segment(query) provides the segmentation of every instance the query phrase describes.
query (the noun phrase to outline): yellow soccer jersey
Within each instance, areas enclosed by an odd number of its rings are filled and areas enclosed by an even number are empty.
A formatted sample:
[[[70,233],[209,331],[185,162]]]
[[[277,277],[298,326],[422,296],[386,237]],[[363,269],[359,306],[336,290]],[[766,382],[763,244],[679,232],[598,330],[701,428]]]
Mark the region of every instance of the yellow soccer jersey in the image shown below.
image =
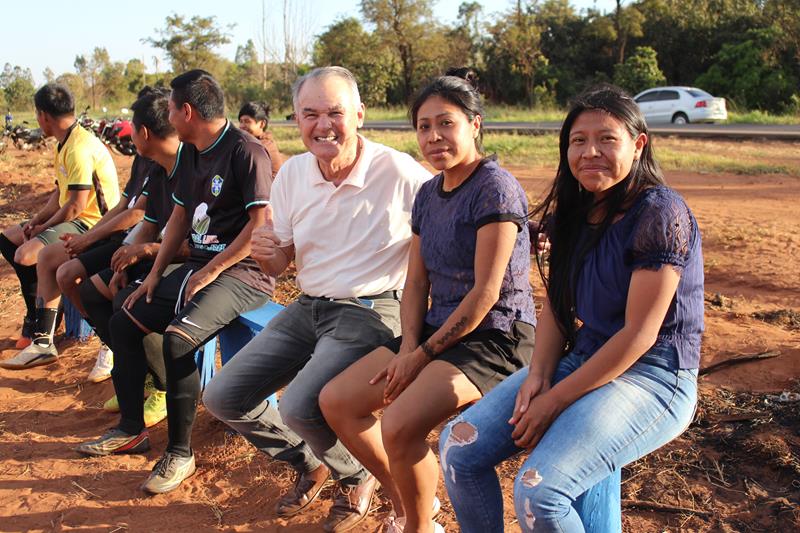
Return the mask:
[[[55,162],[56,180],[59,192],[59,207],[66,203],[70,190],[91,190],[85,210],[77,218],[90,227],[95,225],[105,213],[119,202],[120,195],[117,171],[109,151],[97,137],[82,127],[76,124],[72,129],[64,145],[55,149]]]

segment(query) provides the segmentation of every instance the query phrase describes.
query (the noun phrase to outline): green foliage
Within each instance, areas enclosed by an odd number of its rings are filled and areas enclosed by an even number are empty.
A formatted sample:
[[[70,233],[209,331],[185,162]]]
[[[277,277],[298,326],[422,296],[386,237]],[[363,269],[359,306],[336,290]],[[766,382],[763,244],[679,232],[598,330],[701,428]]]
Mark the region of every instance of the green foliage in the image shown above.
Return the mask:
[[[631,93],[629,94],[636,94],[644,90],[655,86],[664,85],[666,81],[664,74],[659,68],[656,51],[649,47],[637,47],[632,55],[622,64],[615,65],[613,82]]]
[[[0,88],[2,91],[4,100],[3,104],[13,110],[29,110],[33,108],[33,96],[35,89],[33,82],[33,77],[30,69],[24,69],[19,66],[12,66],[10,63],[6,63],[2,73],[0,73]]]
[[[740,106],[777,112],[785,111],[789,106],[793,93],[797,90],[798,80],[790,71],[781,65],[775,52],[774,45],[779,34],[777,29],[755,29],[747,32],[745,41],[734,44],[725,44],[715,57],[715,61],[708,71],[697,78],[696,85],[716,95],[724,96]]]
[[[214,16],[204,17],[196,15],[187,20],[184,16],[173,14],[166,17],[164,28],[156,30],[160,38],[145,38],[142,42],[165,51],[172,63],[173,72],[182,72],[196,68],[201,68],[218,75],[223,68],[222,59],[215,51],[219,46],[230,43],[230,36],[224,29],[218,26]]]
[[[392,50],[383,45],[376,35],[366,32],[359,21],[354,18],[346,18],[333,23],[317,40],[313,54],[313,61],[316,66],[335,65],[346,67],[356,76],[362,100],[368,106],[386,105],[387,93],[393,82],[397,77],[399,65],[394,61]]]
[[[393,60],[399,65],[399,79],[390,98],[391,103],[407,103],[421,82],[432,75],[441,73],[446,67],[446,56],[441,52],[447,50],[446,30],[432,19],[432,2],[428,0],[361,0],[360,7],[364,19],[375,27],[374,35],[384,48],[392,51]]]

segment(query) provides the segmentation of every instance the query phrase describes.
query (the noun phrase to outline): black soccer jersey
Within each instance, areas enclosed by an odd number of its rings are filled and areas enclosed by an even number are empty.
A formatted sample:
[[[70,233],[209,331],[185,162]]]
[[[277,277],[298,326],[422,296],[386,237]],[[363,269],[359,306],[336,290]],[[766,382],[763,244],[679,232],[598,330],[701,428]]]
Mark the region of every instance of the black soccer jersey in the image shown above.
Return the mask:
[[[249,221],[248,208],[268,205],[271,182],[271,163],[265,150],[258,140],[227,122],[223,131],[215,142],[203,151],[188,143],[184,145],[177,174],[178,181],[173,196],[173,202],[186,208],[187,216],[191,217],[191,226],[189,238],[190,254],[189,261],[205,264],[233,242]],[[228,273],[257,289],[271,294],[274,287],[274,279],[264,274],[250,256],[229,268]]]
[[[122,193],[121,201],[127,202],[127,208],[129,209],[133,207],[140,196],[147,187],[151,174],[161,167],[153,161],[136,154],[130,172],[130,177]]]
[[[177,181],[176,175],[180,166],[182,149],[184,145],[181,143],[178,148],[176,159],[176,163],[169,175],[167,175],[166,170],[159,165],[155,165],[153,173],[152,171],[146,189],[141,193],[147,197],[147,201],[144,219],[149,222],[156,224],[158,228],[159,234],[163,237],[162,233],[171,215],[174,204],[173,205],[172,195],[175,189]]]

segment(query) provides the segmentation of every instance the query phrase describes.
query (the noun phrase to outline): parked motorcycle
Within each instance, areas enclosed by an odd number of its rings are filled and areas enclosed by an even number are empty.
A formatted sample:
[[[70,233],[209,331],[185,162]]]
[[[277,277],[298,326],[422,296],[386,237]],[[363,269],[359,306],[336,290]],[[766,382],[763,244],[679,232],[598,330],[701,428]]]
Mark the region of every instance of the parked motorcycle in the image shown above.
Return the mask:
[[[46,140],[41,128],[29,129],[27,120],[22,122],[24,123],[11,127],[8,134],[17,148],[24,150],[37,150],[46,148]]]
[[[111,149],[121,154],[130,156],[135,154],[136,150],[131,137],[133,125],[126,117],[129,112],[126,107],[121,110],[123,116],[118,117],[114,120],[102,119],[96,123],[95,130],[96,135]]]

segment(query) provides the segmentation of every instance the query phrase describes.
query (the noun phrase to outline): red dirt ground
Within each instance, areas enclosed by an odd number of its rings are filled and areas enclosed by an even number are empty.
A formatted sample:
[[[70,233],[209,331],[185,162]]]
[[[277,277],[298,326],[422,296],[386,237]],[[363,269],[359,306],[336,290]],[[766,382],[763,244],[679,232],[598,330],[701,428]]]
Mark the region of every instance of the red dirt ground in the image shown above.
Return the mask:
[[[695,422],[684,435],[657,452],[627,467],[623,486],[625,531],[636,532],[691,531],[787,531],[800,529],[800,416],[797,403],[779,403],[769,397],[782,391],[800,391],[800,202],[800,179],[777,175],[757,176],[670,173],[667,180],[685,197],[698,218],[704,237],[707,302],[702,367],[743,354],[779,351],[780,357],[737,365],[701,377],[701,401]],[[24,372],[0,371],[0,531],[317,531],[329,508],[329,488],[310,512],[290,520],[278,519],[273,510],[275,499],[291,485],[288,468],[257,453],[242,438],[233,436],[201,409],[193,437],[199,472],[172,494],[147,497],[138,488],[166,443],[166,423],[161,423],[151,431],[153,449],[146,455],[86,459],[72,450],[77,443],[97,435],[117,421],[100,407],[112,393],[112,383],[90,384],[84,382],[98,348],[96,339],[84,344],[62,340],[57,343],[62,356],[57,364]],[[25,219],[41,204],[52,184],[49,155],[10,150],[0,157],[0,225],[5,226]],[[16,280],[10,267],[2,260],[0,272],[0,359],[12,356],[23,313]],[[512,168],[533,198],[538,196],[554,173],[552,168]],[[508,530],[519,529],[510,511],[510,484],[519,464],[512,460],[499,469],[505,492]],[[439,520],[449,532],[458,529],[441,482],[438,495],[444,504]],[[383,499],[360,531],[377,531],[389,508]],[[122,176],[127,176],[131,159],[115,156]],[[786,153],[794,160],[800,159],[798,145],[786,144]],[[291,284],[283,283],[279,297],[287,299],[294,293]],[[652,502],[674,508],[652,510]]]

